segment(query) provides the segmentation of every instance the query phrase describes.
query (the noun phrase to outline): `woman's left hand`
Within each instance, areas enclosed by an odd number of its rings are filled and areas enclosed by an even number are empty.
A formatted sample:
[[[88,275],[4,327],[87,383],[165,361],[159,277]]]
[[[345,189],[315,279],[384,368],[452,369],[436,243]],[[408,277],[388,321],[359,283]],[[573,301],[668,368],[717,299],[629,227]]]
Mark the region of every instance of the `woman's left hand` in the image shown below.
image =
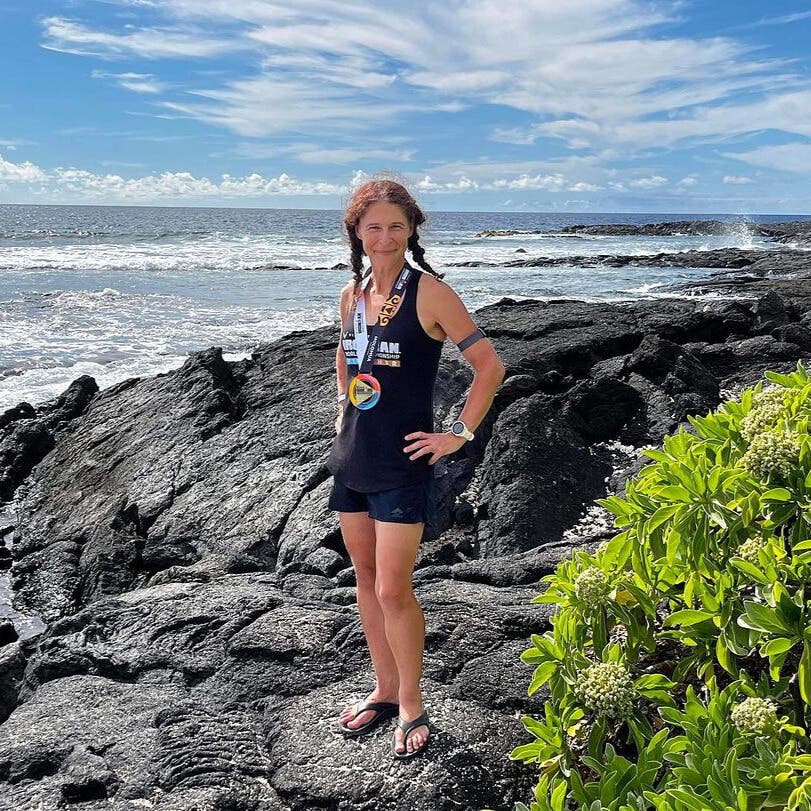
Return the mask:
[[[412,461],[427,454],[431,454],[428,464],[432,465],[442,456],[453,453],[460,449],[468,441],[463,437],[458,437],[449,432],[441,433],[430,433],[417,431],[404,436],[405,440],[414,440],[411,444],[406,446],[404,450]]]

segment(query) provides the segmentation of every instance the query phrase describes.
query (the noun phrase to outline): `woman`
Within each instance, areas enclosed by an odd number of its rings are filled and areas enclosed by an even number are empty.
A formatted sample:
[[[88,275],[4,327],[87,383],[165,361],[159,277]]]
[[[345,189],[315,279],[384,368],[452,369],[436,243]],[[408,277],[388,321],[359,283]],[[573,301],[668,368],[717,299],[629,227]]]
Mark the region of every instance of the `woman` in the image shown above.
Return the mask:
[[[420,690],[425,631],[424,617],[412,590],[411,576],[424,527],[433,466],[438,459],[459,450],[470,438],[487,412],[504,375],[504,367],[454,291],[427,264],[416,230],[426,218],[406,188],[391,180],[371,180],[356,191],[347,208],[344,223],[350,243],[353,279],[341,292],[342,333],[336,355],[339,410],[335,438],[328,465],[335,479],[329,502],[330,508],[339,511],[342,535],[356,573],[358,605],[377,683],[365,700],[342,710],[338,727],[347,737],[365,734],[382,721],[399,714],[392,748],[395,759],[412,757],[425,749],[430,732]],[[465,406],[451,432],[434,433],[432,396],[442,345],[446,337],[457,343],[476,373]],[[405,262],[406,249],[423,271],[418,271]],[[370,259],[371,269],[364,273],[363,255]]]

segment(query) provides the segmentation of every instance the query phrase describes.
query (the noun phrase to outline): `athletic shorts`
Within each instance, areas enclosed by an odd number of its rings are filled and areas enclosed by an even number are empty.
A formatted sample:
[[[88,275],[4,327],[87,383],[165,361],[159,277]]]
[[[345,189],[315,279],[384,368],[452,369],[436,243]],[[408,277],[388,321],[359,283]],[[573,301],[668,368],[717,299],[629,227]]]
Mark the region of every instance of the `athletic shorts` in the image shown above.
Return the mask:
[[[432,482],[430,478],[423,482],[387,490],[368,493],[361,492],[351,489],[335,478],[328,504],[330,509],[342,512],[367,512],[371,518],[381,521],[396,523],[427,523],[429,519],[429,505]]]

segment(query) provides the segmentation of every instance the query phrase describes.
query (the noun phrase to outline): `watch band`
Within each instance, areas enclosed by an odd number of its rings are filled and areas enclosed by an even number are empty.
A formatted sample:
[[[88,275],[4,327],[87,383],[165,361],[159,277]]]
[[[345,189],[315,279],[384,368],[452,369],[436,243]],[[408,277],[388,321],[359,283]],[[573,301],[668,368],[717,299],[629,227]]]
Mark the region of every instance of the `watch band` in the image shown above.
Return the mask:
[[[455,436],[463,438],[468,441],[472,440],[475,436],[468,428],[464,421],[458,419],[452,423],[450,432]],[[454,428],[461,425],[461,430],[455,431]]]

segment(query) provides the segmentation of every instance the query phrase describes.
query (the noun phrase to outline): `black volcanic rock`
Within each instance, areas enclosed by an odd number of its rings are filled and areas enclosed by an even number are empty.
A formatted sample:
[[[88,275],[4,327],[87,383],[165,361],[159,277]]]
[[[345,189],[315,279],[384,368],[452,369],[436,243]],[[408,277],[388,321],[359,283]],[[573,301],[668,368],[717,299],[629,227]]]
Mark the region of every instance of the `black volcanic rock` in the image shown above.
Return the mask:
[[[475,233],[475,238],[485,238],[522,235],[576,236],[581,235],[636,236],[687,236],[720,235],[739,232],[743,230],[754,235],[768,237],[778,242],[803,244],[811,242],[811,220],[777,222],[764,224],[742,220],[732,221],[708,220],[679,220],[641,224],[620,223],[594,224],[574,224],[553,230],[547,229],[526,230],[508,229],[493,229]]]
[[[515,259],[497,263],[480,260],[469,260],[450,263],[450,267],[469,267],[492,266],[516,268],[529,267],[577,266],[584,267],[676,267],[746,269],[758,274],[794,274],[804,271],[811,271],[811,251],[789,248],[761,249],[721,248],[710,250],[692,250],[641,255],[619,254],[599,254],[584,256],[541,256],[523,259]]]
[[[86,375],[78,378],[71,383],[62,395],[34,409],[30,404],[23,402],[0,415],[0,501],[9,500],[16,489],[35,467],[54,447],[56,432],[68,425],[74,418],[82,414],[98,389],[94,379]]]
[[[714,408],[729,389],[758,381],[764,368],[790,370],[811,351],[811,305],[804,271],[775,280],[763,266],[748,276],[724,274],[702,283],[745,298],[727,301],[683,297],[620,303],[501,301],[476,314],[506,364],[508,375],[474,441],[437,465],[435,520],[421,546],[413,581],[426,618],[425,696],[435,735],[428,753],[411,765],[390,761],[390,727],[353,742],[340,737],[334,723],[340,707],[366,694],[372,680],[355,601],[354,575],[333,513],[326,508],[329,480],[324,464],[332,436],[335,327],[290,334],[238,362],[226,362],[218,348],[192,354],[179,370],[98,391],[90,379],[75,383],[57,403],[11,409],[0,424],[0,448],[18,448],[3,458],[9,490],[24,477],[16,494],[12,574],[18,608],[41,613],[48,626],[38,637],[5,641],[0,654],[0,811],[68,807],[129,811],[149,805],[163,811],[197,808],[298,809],[507,808],[529,796],[537,773],[505,757],[528,737],[517,716],[540,712],[541,700],[525,695],[531,672],[518,658],[531,635],[547,628],[550,608],[531,604],[539,579],[575,548],[591,548],[612,534],[611,522],[593,500],[617,489],[647,461],[637,452],[683,424],[688,414]],[[437,422],[446,425],[460,409],[472,374],[454,346],[445,347],[436,392]]]
[[[569,233],[599,235],[648,235],[652,236],[675,235],[714,235],[728,233],[730,229],[735,227],[735,223],[729,223],[716,220],[696,220],[694,221],[671,221],[651,223],[638,225],[632,224],[605,224],[585,225],[579,224],[567,226],[560,229],[562,233]]]

